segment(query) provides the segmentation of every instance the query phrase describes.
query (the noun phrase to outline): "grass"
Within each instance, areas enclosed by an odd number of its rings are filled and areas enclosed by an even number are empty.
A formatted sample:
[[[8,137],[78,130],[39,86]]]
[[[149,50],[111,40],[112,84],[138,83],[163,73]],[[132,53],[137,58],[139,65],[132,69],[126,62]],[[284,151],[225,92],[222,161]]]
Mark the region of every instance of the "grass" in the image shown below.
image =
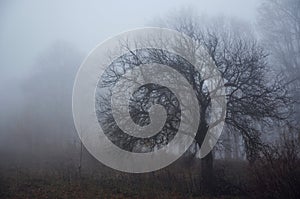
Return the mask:
[[[146,174],[135,174],[113,173],[106,173],[106,174],[95,172],[94,173],[88,172],[84,173],[80,178],[77,173],[45,172],[40,172],[25,170],[9,170],[11,171],[2,172],[0,184],[0,198],[7,199],[42,199],[46,198],[55,199],[72,199],[117,198],[171,198],[194,198],[205,199],[205,197],[201,197],[198,191],[200,187],[197,175],[193,176],[182,173],[173,173],[169,171],[164,171]],[[219,196],[218,198],[235,198],[231,196],[232,197]]]

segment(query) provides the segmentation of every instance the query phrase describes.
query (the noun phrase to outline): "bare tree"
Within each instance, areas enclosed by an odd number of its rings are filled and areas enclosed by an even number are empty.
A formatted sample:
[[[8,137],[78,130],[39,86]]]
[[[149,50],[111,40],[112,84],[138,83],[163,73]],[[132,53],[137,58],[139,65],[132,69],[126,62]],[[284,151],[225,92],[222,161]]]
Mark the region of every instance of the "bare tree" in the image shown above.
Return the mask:
[[[273,120],[282,120],[289,116],[289,109],[285,107],[291,102],[285,90],[281,85],[280,79],[268,80],[267,56],[263,49],[257,42],[254,37],[250,37],[243,30],[237,31],[227,21],[211,26],[201,26],[199,18],[188,14],[179,16],[173,20],[164,23],[164,27],[172,28],[191,37],[197,45],[184,47],[179,43],[174,45],[193,56],[194,48],[204,46],[220,71],[225,82],[227,103],[226,126],[239,133],[243,138],[248,160],[254,161],[263,145],[260,139],[261,132],[259,124],[271,124]],[[176,133],[180,119],[180,106],[173,94],[166,88],[151,83],[140,87],[132,97],[130,104],[132,118],[137,124],[142,125],[149,123],[149,108],[156,103],[163,105],[166,109],[167,115],[167,120],[161,132],[154,136],[144,139],[137,138],[121,133],[112,116],[110,102],[110,91],[104,98],[98,98],[97,103],[102,105],[98,112],[98,119],[112,141],[124,149],[132,151],[138,146],[147,145],[149,151],[168,143]],[[205,79],[201,78],[201,74],[182,58],[168,52],[151,49],[132,50],[128,48],[128,54],[114,61],[103,76],[103,81],[99,86],[108,90],[118,81],[120,77],[133,68],[152,62],[170,66],[179,72],[189,81],[196,93],[197,99],[201,107],[199,114],[201,119],[195,139],[199,149],[209,128],[208,119],[211,105],[210,94],[205,87]],[[213,153],[211,152],[202,160],[203,192],[213,193]]]

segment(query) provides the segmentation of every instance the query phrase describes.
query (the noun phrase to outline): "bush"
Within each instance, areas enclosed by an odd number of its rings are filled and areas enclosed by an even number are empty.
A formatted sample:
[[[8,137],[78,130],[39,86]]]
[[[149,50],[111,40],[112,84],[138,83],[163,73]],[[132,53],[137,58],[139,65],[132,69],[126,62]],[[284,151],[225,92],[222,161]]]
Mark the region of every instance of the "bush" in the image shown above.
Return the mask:
[[[276,199],[288,198],[291,199],[296,199],[300,198],[300,172],[299,149],[299,145],[297,141],[293,140],[289,140],[285,139],[282,144],[265,147],[260,158],[251,166],[252,182],[252,190],[255,195],[255,198]]]

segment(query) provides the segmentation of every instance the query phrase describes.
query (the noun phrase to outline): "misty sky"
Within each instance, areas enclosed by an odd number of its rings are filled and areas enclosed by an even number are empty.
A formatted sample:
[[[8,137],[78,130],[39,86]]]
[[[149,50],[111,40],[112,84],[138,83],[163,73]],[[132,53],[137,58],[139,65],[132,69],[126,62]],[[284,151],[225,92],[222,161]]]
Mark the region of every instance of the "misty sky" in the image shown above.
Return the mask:
[[[41,1],[1,0],[0,7],[0,72],[1,76],[12,77],[16,77],[27,72],[26,71],[34,62],[37,57],[55,41],[65,41],[73,44],[85,54],[96,46],[100,42],[109,37],[126,30],[147,25],[147,23],[156,18],[165,16],[175,10],[184,7],[191,7],[197,11],[200,15],[204,14],[209,16],[222,15],[236,16],[240,18],[254,22],[256,13],[256,9],[259,4],[259,0],[171,0],[167,1],[157,0],[128,0],[124,1],[120,0],[100,1],[65,1],[55,0]]]

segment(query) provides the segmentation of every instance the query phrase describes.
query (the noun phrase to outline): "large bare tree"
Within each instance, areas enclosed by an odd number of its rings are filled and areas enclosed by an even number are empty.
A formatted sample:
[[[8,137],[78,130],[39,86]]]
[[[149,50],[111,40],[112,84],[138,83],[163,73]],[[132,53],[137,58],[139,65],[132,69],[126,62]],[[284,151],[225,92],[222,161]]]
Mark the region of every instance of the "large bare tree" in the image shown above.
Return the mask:
[[[260,125],[271,124],[275,120],[283,120],[290,114],[287,106],[291,101],[279,79],[274,78],[271,82],[268,78],[267,55],[253,36],[249,36],[248,26],[237,26],[240,30],[235,29],[233,23],[225,20],[205,27],[199,18],[187,14],[176,17],[164,23],[163,27],[174,29],[191,37],[197,45],[185,47],[179,44],[175,44],[183,51],[188,52],[190,56],[196,56],[192,54],[197,48],[204,47],[215,63],[224,80],[227,100],[226,127],[238,133],[243,137],[248,159],[254,161],[263,145],[260,138],[261,132]],[[137,138],[121,133],[111,113],[110,97],[112,93],[101,91],[107,94],[102,98],[98,98],[97,103],[102,105],[98,109],[98,119],[111,141],[126,150],[140,152],[152,150],[168,143],[176,133],[180,120],[180,106],[175,96],[167,88],[154,84],[148,84],[140,87],[134,94],[130,103],[131,115],[134,121],[140,125],[149,124],[149,108],[154,104],[161,104],[166,108],[167,119],[163,129],[157,135],[144,139]],[[151,49],[143,49],[137,50],[127,49],[128,53],[114,61],[104,74],[102,83],[98,86],[110,90],[122,76],[133,68],[148,63],[157,63],[170,66],[182,74],[193,86],[201,109],[199,113],[201,120],[194,141],[200,149],[209,128],[208,122],[211,103],[210,94],[205,87],[205,79],[201,78],[201,74],[181,57],[168,52]],[[202,173],[203,181],[202,192],[213,193],[213,154],[211,152],[202,159]]]

